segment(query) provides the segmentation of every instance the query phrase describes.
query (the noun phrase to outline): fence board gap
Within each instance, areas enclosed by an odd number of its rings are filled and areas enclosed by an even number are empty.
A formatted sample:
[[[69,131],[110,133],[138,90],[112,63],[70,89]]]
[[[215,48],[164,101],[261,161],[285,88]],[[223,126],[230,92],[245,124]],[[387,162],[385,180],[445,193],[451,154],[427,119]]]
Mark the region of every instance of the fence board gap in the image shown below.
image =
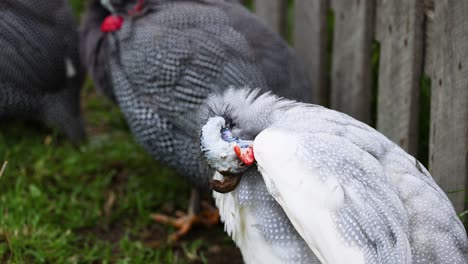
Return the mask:
[[[379,91],[378,95],[377,128],[384,134],[411,154],[416,155],[417,151],[418,134],[419,96],[420,78],[422,70],[423,50],[423,8],[420,0],[396,0],[392,1],[376,1],[376,38],[381,44],[380,61],[378,83]]]
[[[376,127],[377,122],[378,92],[379,91],[378,86],[378,80],[380,61],[380,54],[381,46],[379,41],[373,40],[372,45],[372,52],[371,59],[372,71],[371,100],[370,99],[371,107],[371,116],[370,123],[369,123],[372,127]]]
[[[332,67],[331,100],[331,107],[346,113],[366,123],[370,123],[371,115],[372,77],[371,62],[374,16],[375,7],[373,0],[352,0],[348,1],[336,0],[332,0],[331,5],[335,15],[334,37]]]
[[[313,95],[313,103],[327,106],[329,99],[329,94],[327,84],[327,43],[328,31],[327,24],[329,5],[328,0],[320,0],[316,1],[304,0],[295,0],[294,13],[294,23],[293,40],[296,51],[303,60],[307,70],[308,75],[312,81]]]
[[[430,120],[431,105],[430,107],[431,95],[431,81],[430,77],[425,74],[422,74],[420,82],[419,108],[419,122],[418,143],[417,158],[424,166],[428,167],[429,149],[429,142]]]
[[[431,173],[443,190],[449,193],[449,197],[458,213],[464,209],[468,172],[468,61],[468,15],[468,1],[433,1],[430,10],[426,10],[427,18],[427,34],[426,71],[432,80],[430,139],[429,148],[429,165]],[[450,192],[464,190],[454,193]]]

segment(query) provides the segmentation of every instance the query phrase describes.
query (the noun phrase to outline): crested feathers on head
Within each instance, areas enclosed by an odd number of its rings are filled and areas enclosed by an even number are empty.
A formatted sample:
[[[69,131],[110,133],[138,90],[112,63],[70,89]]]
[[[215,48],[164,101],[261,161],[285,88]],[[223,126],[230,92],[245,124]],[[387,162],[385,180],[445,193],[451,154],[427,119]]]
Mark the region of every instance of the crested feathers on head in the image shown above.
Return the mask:
[[[240,137],[246,140],[252,140],[262,131],[270,126],[274,120],[278,118],[281,112],[302,104],[295,101],[276,96],[270,92],[261,93],[261,89],[251,89],[247,87],[239,88],[231,87],[222,93],[210,96],[207,100],[207,113],[205,121],[212,117],[218,116],[223,118],[229,123],[233,125],[232,131],[235,136]]]
[[[222,93],[212,95],[207,99],[206,108],[205,107],[207,116],[200,130],[200,135],[201,151],[209,165],[214,169],[223,173],[238,173],[244,170],[250,165],[250,160],[244,160],[238,156],[242,151],[239,152],[240,148],[248,149],[257,135],[264,130],[273,125],[275,121],[281,118],[282,114],[290,108],[301,104],[296,102],[278,97],[268,92],[262,94],[259,89],[242,88],[238,89],[231,87]]]

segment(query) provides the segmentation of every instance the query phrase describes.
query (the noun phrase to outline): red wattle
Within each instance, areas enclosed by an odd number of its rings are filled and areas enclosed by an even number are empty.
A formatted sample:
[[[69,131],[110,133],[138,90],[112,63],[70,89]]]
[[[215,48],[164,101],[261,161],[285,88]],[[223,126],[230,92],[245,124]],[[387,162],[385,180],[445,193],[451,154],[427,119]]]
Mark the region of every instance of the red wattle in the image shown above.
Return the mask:
[[[110,15],[106,17],[101,25],[101,31],[104,32],[113,32],[119,30],[122,26],[124,21],[122,17],[120,16],[114,15]]]
[[[242,152],[239,146],[237,145],[235,145],[234,148],[235,153],[239,159],[241,159],[242,153]]]
[[[249,146],[246,151],[243,155],[243,162],[248,166],[252,165],[255,161],[254,153],[253,148],[252,146]]]
[[[253,146],[249,146],[245,152],[242,152],[241,148],[239,146],[235,145],[234,147],[234,151],[237,156],[244,164],[248,166],[252,165],[255,161]]]

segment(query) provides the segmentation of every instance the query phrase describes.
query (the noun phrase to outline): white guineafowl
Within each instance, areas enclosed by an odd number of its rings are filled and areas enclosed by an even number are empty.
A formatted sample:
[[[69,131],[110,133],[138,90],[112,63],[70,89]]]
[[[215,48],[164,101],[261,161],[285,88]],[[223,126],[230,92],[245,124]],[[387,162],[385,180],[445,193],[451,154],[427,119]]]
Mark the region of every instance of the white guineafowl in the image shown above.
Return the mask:
[[[212,182],[216,202],[227,231],[240,248],[246,263],[382,263],[415,263],[419,264],[434,263],[459,264],[468,263],[468,243],[467,234],[452,205],[445,194],[437,185],[427,170],[417,160],[374,129],[344,114],[319,106],[282,99],[270,93],[262,94],[257,91],[233,89],[208,98],[209,118],[202,129],[201,138],[202,151],[209,164],[218,172]]]

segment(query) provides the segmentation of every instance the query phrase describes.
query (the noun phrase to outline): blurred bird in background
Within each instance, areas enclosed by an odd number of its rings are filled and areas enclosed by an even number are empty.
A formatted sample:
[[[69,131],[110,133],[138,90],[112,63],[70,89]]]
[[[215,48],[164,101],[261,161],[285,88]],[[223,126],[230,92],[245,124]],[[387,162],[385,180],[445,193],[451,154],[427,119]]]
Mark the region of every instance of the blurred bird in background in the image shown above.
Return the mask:
[[[240,86],[249,85],[287,97],[309,101],[311,96],[311,88],[302,66],[284,41],[269,29],[237,1],[226,0],[92,0],[89,5],[81,27],[81,55],[97,87],[101,92],[120,106],[134,136],[154,158],[170,166],[200,188],[206,189],[214,172],[206,163],[200,153],[199,133],[205,119],[199,116],[200,109],[205,109],[206,100],[209,95],[223,92],[230,85]],[[188,231],[193,223],[198,222],[207,224],[217,222],[217,214],[209,214],[203,219],[197,216],[199,209],[199,196],[196,190],[192,192],[188,214],[177,219],[161,215],[153,215],[156,221],[172,224],[180,228],[171,238],[177,239]]]
[[[79,59],[78,27],[71,9],[65,0],[34,1],[28,0],[1,0],[0,6],[0,120],[19,117],[40,121],[57,128],[65,133],[74,143],[78,143],[86,137],[80,110],[80,91],[84,77],[84,70]]]
[[[206,103],[210,117],[201,132],[202,150],[209,164],[219,172],[212,181],[216,203],[226,230],[240,248],[246,263],[419,263],[439,263],[456,264],[468,263],[468,241],[467,234],[450,201],[421,163],[373,128],[344,114],[319,106],[282,99],[270,93],[237,89],[231,89],[222,94],[210,97]]]

